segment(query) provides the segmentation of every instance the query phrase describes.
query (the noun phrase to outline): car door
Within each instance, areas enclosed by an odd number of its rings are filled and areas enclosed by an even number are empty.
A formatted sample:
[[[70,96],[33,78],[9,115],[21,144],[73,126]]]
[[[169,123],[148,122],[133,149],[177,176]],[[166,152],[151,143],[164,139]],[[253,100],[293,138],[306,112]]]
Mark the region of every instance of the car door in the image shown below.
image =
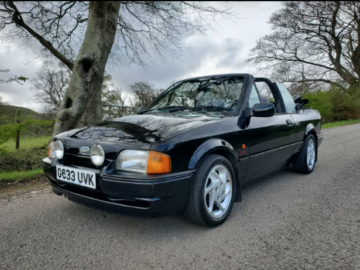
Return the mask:
[[[314,112],[307,110],[301,110],[297,111],[295,107],[295,103],[293,99],[288,91],[284,85],[279,83],[275,83],[281,93],[286,105],[288,106],[287,111],[291,112],[291,115],[294,120],[296,133],[294,150],[294,154],[300,151],[305,137],[305,132],[309,124],[314,126],[317,125],[320,131],[320,114],[318,119],[310,116],[308,115]]]
[[[245,182],[275,170],[285,163],[292,156],[295,139],[295,131],[294,122],[290,114],[283,110],[283,112],[277,112],[271,117],[259,117],[251,116],[248,122],[246,133],[247,137],[250,160]],[[255,83],[252,88],[252,90],[248,105],[251,109],[255,103],[260,103],[259,95]]]

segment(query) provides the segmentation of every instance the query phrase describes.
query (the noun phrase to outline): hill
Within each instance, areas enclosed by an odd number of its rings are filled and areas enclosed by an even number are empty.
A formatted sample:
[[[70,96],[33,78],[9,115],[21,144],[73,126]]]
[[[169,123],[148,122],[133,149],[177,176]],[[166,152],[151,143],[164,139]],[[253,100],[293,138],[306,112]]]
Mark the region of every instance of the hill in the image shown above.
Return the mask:
[[[20,110],[22,120],[27,117],[30,117],[34,119],[41,120],[48,120],[50,119],[46,116],[40,113],[38,113],[30,109],[22,107],[9,105],[4,105],[0,104],[0,125],[3,124],[7,124],[7,122],[15,117],[16,117],[17,111],[18,110]]]

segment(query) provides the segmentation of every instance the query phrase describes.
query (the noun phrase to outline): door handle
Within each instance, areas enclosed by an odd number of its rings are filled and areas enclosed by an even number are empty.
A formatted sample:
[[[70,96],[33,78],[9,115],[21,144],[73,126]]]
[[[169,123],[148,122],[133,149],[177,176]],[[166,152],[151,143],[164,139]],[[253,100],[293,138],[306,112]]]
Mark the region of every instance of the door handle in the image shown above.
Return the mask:
[[[286,121],[287,125],[291,126],[295,124],[294,123],[292,120],[288,119]]]

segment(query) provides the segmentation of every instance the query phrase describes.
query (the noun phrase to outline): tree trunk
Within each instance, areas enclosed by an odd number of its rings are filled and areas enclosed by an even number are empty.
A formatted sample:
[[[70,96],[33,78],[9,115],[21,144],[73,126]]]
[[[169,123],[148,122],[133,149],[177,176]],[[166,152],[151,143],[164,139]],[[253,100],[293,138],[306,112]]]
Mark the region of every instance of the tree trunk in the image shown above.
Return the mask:
[[[117,20],[119,15],[120,3],[115,1],[93,2],[90,1],[89,8],[88,24],[83,43],[75,63],[69,85],[57,113],[55,126],[53,136],[71,129],[87,126],[101,120],[101,89],[106,63],[113,44],[116,33]]]

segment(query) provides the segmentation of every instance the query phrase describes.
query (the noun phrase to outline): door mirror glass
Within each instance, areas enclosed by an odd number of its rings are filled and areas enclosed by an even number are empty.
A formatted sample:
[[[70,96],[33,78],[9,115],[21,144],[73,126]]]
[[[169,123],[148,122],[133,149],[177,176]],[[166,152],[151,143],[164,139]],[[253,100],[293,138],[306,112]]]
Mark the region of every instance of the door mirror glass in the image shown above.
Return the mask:
[[[253,116],[260,117],[272,117],[275,113],[275,108],[273,104],[271,103],[258,103],[253,106]]]

